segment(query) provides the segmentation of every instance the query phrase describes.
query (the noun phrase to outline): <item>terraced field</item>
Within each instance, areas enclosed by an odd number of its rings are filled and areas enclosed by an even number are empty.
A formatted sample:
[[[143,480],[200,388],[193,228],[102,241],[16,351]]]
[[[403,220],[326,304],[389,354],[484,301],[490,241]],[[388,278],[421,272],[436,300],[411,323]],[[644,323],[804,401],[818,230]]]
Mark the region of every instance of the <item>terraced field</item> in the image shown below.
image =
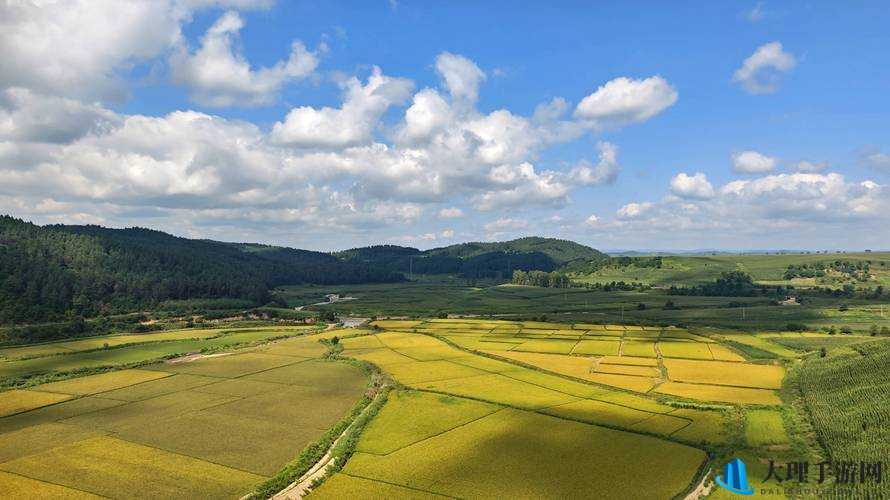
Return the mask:
[[[146,334],[128,334],[94,337],[78,340],[47,343],[16,347],[0,348],[0,387],[21,385],[31,378],[47,374],[77,372],[106,368],[132,365],[188,353],[222,349],[247,344],[262,342],[277,338],[303,334],[321,328],[316,326],[283,326],[234,329],[192,329],[169,331]]]
[[[299,455],[300,451],[345,416],[361,397],[368,380],[362,369],[347,363],[319,359],[328,349],[317,341],[321,334],[294,338],[196,360],[150,364],[138,369],[125,369],[38,385],[27,389],[0,392],[0,490],[5,498],[71,497],[236,498],[250,491]]]
[[[239,497],[280,472],[341,421],[366,393],[368,377],[355,361],[329,360],[331,345],[339,357],[373,364],[386,375],[374,378],[393,387],[380,412],[339,446],[333,474],[310,494],[322,498],[439,497],[583,497],[594,491],[604,497],[667,498],[688,493],[706,470],[730,456],[745,456],[759,472],[764,457],[791,456],[790,411],[780,397],[787,370],[804,352],[788,345],[826,342],[827,334],[755,334],[671,328],[470,319],[391,320],[373,322],[371,328],[337,330],[305,336],[306,329],[197,330],[30,346],[2,350],[1,368],[27,383],[0,393],[0,489],[9,497],[120,496],[123,491],[154,499],[174,496]],[[864,337],[835,343],[844,352],[865,352]],[[207,353],[158,362],[159,354],[201,351]],[[811,386],[802,387],[807,405],[823,404]],[[103,355],[130,352],[109,365]],[[823,414],[824,429],[840,423]],[[72,377],[71,370],[83,370],[86,376]]]

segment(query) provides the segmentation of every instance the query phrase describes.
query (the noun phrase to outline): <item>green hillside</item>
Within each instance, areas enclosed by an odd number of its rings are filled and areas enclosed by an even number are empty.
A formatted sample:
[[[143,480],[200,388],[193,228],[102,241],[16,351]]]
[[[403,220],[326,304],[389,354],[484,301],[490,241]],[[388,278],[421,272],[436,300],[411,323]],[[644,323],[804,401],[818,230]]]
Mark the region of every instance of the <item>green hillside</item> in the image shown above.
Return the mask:
[[[334,254],[346,260],[362,262],[379,268],[410,275],[423,274],[455,274],[469,279],[490,278],[505,280],[510,278],[514,270],[528,270],[553,271],[572,263],[593,263],[607,259],[606,255],[594,249],[571,241],[538,237],[528,237],[504,242],[470,242],[422,251],[415,248],[385,245],[356,248]]]
[[[134,310],[172,299],[221,298],[243,299],[259,305],[269,300],[269,290],[280,285],[307,283],[330,284],[399,281],[403,276],[354,262],[347,262],[325,253],[274,247],[251,246],[202,240],[190,240],[143,228],[111,229],[94,226],[39,226],[3,215],[0,219],[0,324],[54,321]]]
[[[838,287],[848,283],[873,286],[890,285],[890,252],[862,252],[858,253],[805,253],[772,255],[764,254],[725,254],[702,256],[620,257],[613,257],[597,266],[571,269],[576,280],[592,283],[604,283],[615,281],[640,282],[655,285],[693,285],[712,281],[725,272],[740,270],[750,274],[759,283],[775,285],[816,286]],[[802,266],[825,266],[828,270],[820,277],[805,277],[806,273],[788,273],[789,267],[798,268]],[[868,264],[868,278],[863,282],[845,271],[845,264],[860,265]]]

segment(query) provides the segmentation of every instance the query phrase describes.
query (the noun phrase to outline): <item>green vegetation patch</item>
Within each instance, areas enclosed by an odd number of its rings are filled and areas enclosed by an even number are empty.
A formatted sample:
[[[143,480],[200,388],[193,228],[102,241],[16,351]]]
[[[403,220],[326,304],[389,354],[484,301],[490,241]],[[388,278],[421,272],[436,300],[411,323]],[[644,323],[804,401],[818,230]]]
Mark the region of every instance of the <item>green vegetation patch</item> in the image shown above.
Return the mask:
[[[749,445],[753,447],[765,445],[780,444],[784,444],[788,442],[788,436],[784,427],[782,413],[778,410],[748,410],[745,415],[746,419],[745,436]]]
[[[393,391],[389,396],[387,403],[363,433],[356,451],[381,455],[385,455],[407,446],[453,429],[499,410],[500,406],[452,396],[414,391]]]
[[[467,498],[579,498],[588,496],[593,491],[605,498],[612,497],[669,498],[683,491],[706,456],[701,450],[642,435],[628,433],[519,410],[506,409],[383,456],[357,452],[342,471],[350,476],[366,478],[423,491]],[[651,481],[638,481],[642,463]]]

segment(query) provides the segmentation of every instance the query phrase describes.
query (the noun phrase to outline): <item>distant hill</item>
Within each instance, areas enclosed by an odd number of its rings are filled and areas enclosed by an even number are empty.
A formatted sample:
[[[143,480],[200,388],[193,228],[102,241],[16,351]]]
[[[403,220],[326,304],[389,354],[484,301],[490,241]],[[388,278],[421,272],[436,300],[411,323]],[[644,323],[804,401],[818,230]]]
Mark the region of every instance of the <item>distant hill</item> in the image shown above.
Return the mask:
[[[0,216],[0,324],[23,323],[61,320],[72,317],[131,311],[171,299],[216,298],[245,299],[259,305],[269,301],[269,290],[280,285],[307,283],[330,284],[398,281],[405,279],[402,275],[356,261],[346,261],[327,253],[259,245],[236,244],[181,238],[157,231],[142,228],[110,229],[97,226],[39,226],[6,216]]]
[[[397,272],[412,274],[458,274],[467,278],[509,278],[514,270],[532,270],[553,271],[575,262],[597,262],[607,259],[606,255],[594,249],[571,241],[538,237],[527,237],[504,242],[470,242],[422,251],[415,248],[386,245],[351,249],[334,254],[344,259],[360,262]]]
[[[561,265],[577,260],[598,260],[606,258],[605,254],[587,246],[567,240],[538,237],[525,237],[505,242],[475,242],[458,244],[430,250],[424,253],[431,255],[445,255],[462,258],[471,258],[487,253],[497,252],[508,253],[540,253],[546,255],[555,263]]]

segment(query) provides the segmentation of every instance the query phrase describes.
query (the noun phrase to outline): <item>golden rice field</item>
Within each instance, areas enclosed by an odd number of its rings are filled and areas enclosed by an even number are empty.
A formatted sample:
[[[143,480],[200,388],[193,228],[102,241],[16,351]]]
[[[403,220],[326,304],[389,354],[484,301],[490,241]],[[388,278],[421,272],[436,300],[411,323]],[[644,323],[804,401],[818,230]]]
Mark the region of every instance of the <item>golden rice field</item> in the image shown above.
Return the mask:
[[[497,359],[502,359],[585,381],[624,390],[653,395],[705,402],[762,405],[779,405],[781,401],[776,391],[781,387],[785,369],[779,362],[748,361],[742,352],[719,340],[730,335],[737,341],[742,334],[705,336],[679,328],[636,327],[619,325],[568,324],[462,319],[446,320],[376,322],[376,327],[385,331],[420,334],[440,338],[461,348]],[[759,345],[764,349],[772,344],[779,353],[787,349],[764,338],[749,335],[751,344]],[[393,357],[390,353],[368,352],[363,359],[370,361],[377,357]],[[399,328],[386,328],[395,323]]]
[[[599,497],[666,498],[685,495],[704,470],[710,453],[724,453],[731,445],[754,455],[789,443],[781,397],[788,349],[762,335],[689,331],[684,329],[458,318],[376,320],[368,328],[326,331],[257,345],[249,343],[277,337],[270,331],[239,331],[220,336],[218,331],[161,332],[168,337],[141,342],[108,337],[126,350],[133,343],[142,357],[166,343],[247,340],[241,349],[70,378],[0,392],[0,489],[7,498],[75,498],[135,496],[150,498],[191,497],[238,498],[276,474],[352,410],[363,395],[369,378],[355,361],[329,359],[330,346],[318,342],[336,337],[337,357],[373,364],[395,385],[386,402],[357,437],[345,463],[310,493],[317,498],[584,497],[594,490]],[[2,349],[0,368],[38,362],[41,369],[82,354],[95,357],[96,340]],[[738,344],[776,353],[776,360],[751,359]]]
[[[137,369],[118,370],[43,384],[23,390],[0,391],[0,494],[5,498],[239,498],[279,470],[348,413],[363,394],[368,379],[361,369],[344,362],[319,360],[328,349],[317,340],[339,332],[300,337],[187,362],[151,364]]]

